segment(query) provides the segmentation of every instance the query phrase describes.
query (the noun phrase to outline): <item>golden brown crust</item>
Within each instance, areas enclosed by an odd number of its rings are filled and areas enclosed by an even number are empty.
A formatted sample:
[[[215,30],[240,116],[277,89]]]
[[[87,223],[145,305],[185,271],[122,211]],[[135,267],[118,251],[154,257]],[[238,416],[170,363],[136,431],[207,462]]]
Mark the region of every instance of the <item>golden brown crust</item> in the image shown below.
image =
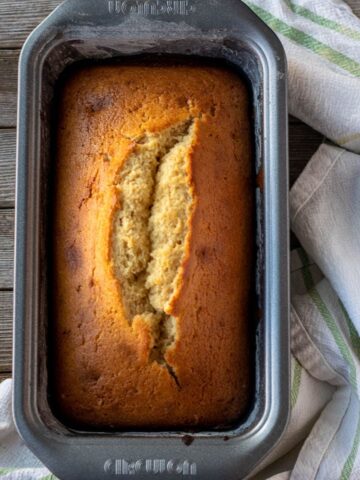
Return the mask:
[[[69,422],[89,428],[164,428],[214,426],[231,422],[240,416],[248,405],[250,386],[248,325],[252,279],[253,212],[250,135],[247,89],[238,77],[228,70],[207,66],[132,66],[88,66],[71,74],[63,90],[58,131],[53,234],[54,261],[52,339],[53,356],[50,371],[53,387],[52,394],[58,413]],[[194,119],[196,137],[191,149],[191,169],[189,173],[195,201],[180,284],[171,301],[169,314],[177,317],[177,341],[166,351],[165,360],[175,368],[179,386],[164,366],[148,360],[152,340],[147,325],[135,320],[131,326],[125,317],[120,288],[113,267],[111,237],[113,218],[119,206],[115,185],[117,173],[134,146],[134,139],[146,132],[158,132],[189,119]]]

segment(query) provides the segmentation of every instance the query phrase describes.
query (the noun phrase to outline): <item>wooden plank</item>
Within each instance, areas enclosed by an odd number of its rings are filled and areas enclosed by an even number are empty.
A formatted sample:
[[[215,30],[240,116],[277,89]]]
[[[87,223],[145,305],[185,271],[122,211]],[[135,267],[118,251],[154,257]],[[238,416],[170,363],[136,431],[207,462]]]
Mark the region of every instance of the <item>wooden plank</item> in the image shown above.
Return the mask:
[[[14,209],[7,209],[5,210],[0,210],[0,289],[11,289],[13,286],[13,260],[14,238]]]
[[[19,50],[0,50],[0,127],[11,127],[16,125],[17,92],[17,74]],[[4,24],[4,22],[0,22],[0,26]]]
[[[360,4],[359,0],[347,0],[346,2],[352,9],[354,14],[355,13],[359,18],[360,16]]]
[[[0,18],[2,19],[0,23],[0,44],[1,48],[16,48],[21,46],[31,31],[57,6],[61,3],[60,0],[0,0]]]
[[[0,23],[0,48],[19,48],[29,34],[60,2],[59,0],[0,0],[0,17],[2,20]],[[351,7],[356,15],[360,16],[360,4],[359,0],[347,0]]]
[[[2,373],[0,371],[0,383],[4,380],[10,378],[11,378],[12,374],[11,376],[11,371]]]
[[[288,117],[289,121],[289,125],[292,124],[302,124],[303,122],[294,116],[290,115]],[[1,51],[0,53],[1,55]]]
[[[14,207],[15,185],[15,161],[16,139],[16,129],[0,129],[0,208]]]
[[[289,174],[290,186],[294,183],[310,159],[324,139],[323,135],[317,132],[307,125],[303,123],[299,124],[293,124],[289,123]]]
[[[12,356],[12,298],[13,296],[11,291],[0,291],[0,372],[11,372]]]
[[[11,0],[0,0],[0,18],[3,19],[0,23],[0,46],[3,48],[16,48],[21,46],[28,35],[60,2],[59,0]],[[351,7],[356,15],[360,16],[360,4],[359,0],[347,0]]]

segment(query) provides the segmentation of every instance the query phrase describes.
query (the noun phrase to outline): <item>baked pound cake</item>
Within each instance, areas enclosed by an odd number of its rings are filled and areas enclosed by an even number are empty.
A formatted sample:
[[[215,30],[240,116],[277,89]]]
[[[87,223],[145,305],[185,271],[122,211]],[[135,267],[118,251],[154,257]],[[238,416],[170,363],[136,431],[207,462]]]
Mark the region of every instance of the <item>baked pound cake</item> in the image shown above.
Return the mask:
[[[212,427],[230,424],[241,416],[248,406],[250,387],[248,329],[253,275],[253,192],[248,91],[242,80],[230,70],[213,66],[128,64],[81,67],[69,74],[62,87],[57,137],[52,230],[52,313],[50,323],[50,397],[58,416],[71,425],[92,429],[154,429]]]

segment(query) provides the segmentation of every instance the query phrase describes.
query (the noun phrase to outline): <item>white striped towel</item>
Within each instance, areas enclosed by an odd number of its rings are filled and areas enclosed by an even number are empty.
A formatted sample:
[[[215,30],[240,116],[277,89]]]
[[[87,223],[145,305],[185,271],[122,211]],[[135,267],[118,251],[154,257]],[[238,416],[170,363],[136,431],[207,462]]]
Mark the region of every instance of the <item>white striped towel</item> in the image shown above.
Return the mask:
[[[356,152],[360,154],[360,91],[359,87],[360,73],[360,19],[352,13],[349,6],[340,0],[245,0],[245,3],[277,33],[285,48],[287,54],[289,70],[289,108],[291,113],[322,133],[338,145]]]
[[[342,0],[247,0],[248,5],[278,34],[286,49],[289,66],[289,96],[291,113],[306,122],[342,148],[326,144],[320,147],[292,189],[290,198],[292,227],[304,248],[292,253],[291,349],[292,353],[291,416],[289,425],[281,441],[257,469],[254,479],[293,480],[360,480],[360,339],[360,159],[360,115],[360,21]],[[10,413],[10,380],[0,384],[0,471],[0,475],[9,480],[48,479],[53,478],[46,469],[42,469],[16,436]]]
[[[339,0],[246,0],[247,4],[279,35],[287,53],[289,73],[289,111],[322,133],[339,146],[328,143],[319,148],[292,189],[290,195],[291,226],[304,248],[292,252],[291,335],[292,364],[291,419],[283,439],[257,470],[269,464],[291,449],[297,453],[285,456],[253,478],[262,478],[304,480],[337,480],[360,479],[360,338],[360,155],[360,92],[360,21],[346,4]]]

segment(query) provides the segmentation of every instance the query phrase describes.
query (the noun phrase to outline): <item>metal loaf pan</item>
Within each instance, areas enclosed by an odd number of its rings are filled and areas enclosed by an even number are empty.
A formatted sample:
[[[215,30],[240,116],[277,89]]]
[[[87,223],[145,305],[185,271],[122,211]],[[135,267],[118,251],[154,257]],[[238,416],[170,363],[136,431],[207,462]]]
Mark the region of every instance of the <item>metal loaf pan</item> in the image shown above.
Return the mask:
[[[14,353],[14,413],[18,431],[31,450],[61,479],[99,480],[103,478],[131,477],[146,478],[156,475],[166,478],[181,476],[195,476],[202,480],[244,478],[277,442],[287,423],[289,407],[288,265],[287,148],[286,64],[284,52],[278,39],[244,4],[237,0],[67,0],[56,9],[30,36],[22,49],[20,65],[17,158],[15,316]],[[257,286],[260,319],[249,319],[256,327],[254,346],[254,399],[248,416],[237,426],[227,431],[167,432],[80,432],[69,429],[54,417],[49,407],[47,392],[47,355],[46,328],[48,320],[46,231],[48,186],[47,181],[53,158],[50,147],[52,103],[55,83],[65,67],[81,59],[106,59],[140,55],[164,54],[215,58],[229,63],[248,78],[253,99],[255,167],[258,178],[256,191],[257,207]]]

